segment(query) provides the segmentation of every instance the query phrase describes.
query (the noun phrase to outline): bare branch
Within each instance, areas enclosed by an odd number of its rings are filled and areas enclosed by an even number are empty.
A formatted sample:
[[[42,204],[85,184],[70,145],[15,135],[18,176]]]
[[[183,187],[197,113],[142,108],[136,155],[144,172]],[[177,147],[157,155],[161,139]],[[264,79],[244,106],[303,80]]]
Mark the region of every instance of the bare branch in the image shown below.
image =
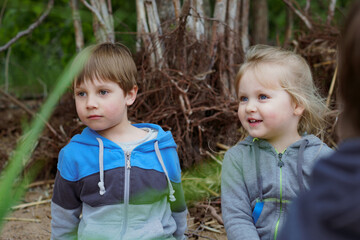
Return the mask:
[[[179,19],[180,15],[181,8],[180,4],[180,0],[173,0],[173,3],[175,11],[175,15],[176,19]]]
[[[10,95],[10,94],[6,92],[2,89],[0,87],[0,93],[7,97],[7,99],[17,105],[21,108],[26,112],[31,115],[31,116],[41,118],[39,119],[45,123],[45,124],[53,134],[57,136],[59,139],[64,140],[48,122],[40,115],[32,111],[24,104],[14,97]]]
[[[309,13],[311,2],[311,0],[306,0],[306,5],[304,11],[307,16]]]
[[[334,14],[334,12],[336,4],[336,0],[331,0],[329,5],[328,12],[327,23],[329,26],[333,18]]]
[[[7,4],[7,0],[5,0],[2,7],[0,14],[0,28],[1,26],[2,18],[5,11],[5,9]]]
[[[11,47],[10,47],[7,52],[5,64],[5,92],[8,92],[9,84],[8,71],[9,73],[9,63],[11,52]]]
[[[248,28],[249,22],[249,13],[250,5],[249,0],[242,0],[241,17],[241,40],[242,44],[243,52],[247,52],[246,51],[249,46],[249,38],[248,34],[249,34]]]
[[[77,51],[81,51],[84,46],[84,40],[82,27],[81,22],[81,18],[79,13],[78,4],[78,0],[70,0],[70,5],[72,9],[73,22],[74,26],[75,37],[76,43],[76,47]]]
[[[106,27],[105,23],[98,10],[93,7],[85,0],[81,0],[81,1],[89,10],[95,14],[99,22],[104,29],[106,29]]]
[[[19,39],[24,36],[30,34],[35,28],[39,26],[48,15],[50,12],[53,6],[54,2],[54,0],[49,0],[47,7],[47,8],[37,21],[30,25],[28,29],[25,30],[18,33],[17,35],[4,45],[0,47],[0,52],[1,52],[7,49]]]
[[[294,11],[297,16],[303,21],[308,28],[308,29],[312,30],[313,28],[313,27],[311,23],[305,15],[300,12],[300,10],[296,9],[293,5],[291,1],[287,0],[283,0],[283,1],[290,9]]]

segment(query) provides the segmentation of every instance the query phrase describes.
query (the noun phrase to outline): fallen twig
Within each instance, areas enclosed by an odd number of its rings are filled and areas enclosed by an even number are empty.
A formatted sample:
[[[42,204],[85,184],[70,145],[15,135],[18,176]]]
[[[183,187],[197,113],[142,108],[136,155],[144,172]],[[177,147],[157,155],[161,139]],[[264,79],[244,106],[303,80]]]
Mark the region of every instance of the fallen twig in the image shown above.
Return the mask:
[[[212,232],[221,233],[223,233],[221,231],[210,227],[202,224],[201,225],[202,228]]]
[[[50,203],[51,201],[51,199],[47,199],[47,200],[38,201],[24,204],[16,205],[18,206],[14,206],[10,209],[14,210],[21,209],[33,206],[35,206],[43,204]]]
[[[210,210],[210,212],[211,216],[215,218],[219,224],[224,225],[223,221],[221,216],[217,214],[216,209],[210,205],[198,204],[196,206],[201,208],[205,208],[206,210]]]
[[[55,179],[49,179],[51,180],[46,180],[34,182],[28,185],[27,188],[31,188],[35,187],[49,184],[53,184],[55,181]]]
[[[334,88],[337,76],[337,72],[338,68],[336,67],[332,80],[328,95],[326,103],[327,106],[329,107],[331,99],[331,98]]]
[[[18,221],[29,222],[33,222],[40,223],[42,222],[38,219],[22,218],[8,217],[9,218],[4,218],[5,221]]]

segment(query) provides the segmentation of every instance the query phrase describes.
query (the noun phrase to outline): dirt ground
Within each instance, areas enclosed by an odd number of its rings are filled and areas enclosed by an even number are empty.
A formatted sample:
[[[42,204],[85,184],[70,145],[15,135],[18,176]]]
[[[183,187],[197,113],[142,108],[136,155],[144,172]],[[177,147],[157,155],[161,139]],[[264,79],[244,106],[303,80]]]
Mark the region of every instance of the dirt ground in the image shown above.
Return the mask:
[[[50,222],[51,224],[51,218],[50,201],[52,193],[52,184],[41,184],[41,186],[31,187],[27,192],[21,203],[17,205],[13,211],[5,220],[2,231],[0,235],[0,240],[46,240],[50,239],[51,231]],[[188,229],[187,234],[190,239],[198,239],[223,240],[227,239],[223,225],[219,224],[210,213],[209,209],[202,207],[189,208],[188,223]],[[219,212],[218,204],[212,205],[216,211]]]

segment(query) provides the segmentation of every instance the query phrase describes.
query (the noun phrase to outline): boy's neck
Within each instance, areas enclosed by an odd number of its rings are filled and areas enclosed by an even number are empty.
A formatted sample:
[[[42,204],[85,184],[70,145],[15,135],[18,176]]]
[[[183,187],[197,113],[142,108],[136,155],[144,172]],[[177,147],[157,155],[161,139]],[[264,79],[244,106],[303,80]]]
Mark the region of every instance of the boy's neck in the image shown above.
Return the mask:
[[[145,137],[147,133],[147,132],[141,129],[134,126],[129,122],[125,122],[121,127],[119,126],[113,127],[112,129],[108,129],[105,131],[97,131],[100,135],[114,142],[119,142],[117,143],[126,142],[130,142],[139,140]]]

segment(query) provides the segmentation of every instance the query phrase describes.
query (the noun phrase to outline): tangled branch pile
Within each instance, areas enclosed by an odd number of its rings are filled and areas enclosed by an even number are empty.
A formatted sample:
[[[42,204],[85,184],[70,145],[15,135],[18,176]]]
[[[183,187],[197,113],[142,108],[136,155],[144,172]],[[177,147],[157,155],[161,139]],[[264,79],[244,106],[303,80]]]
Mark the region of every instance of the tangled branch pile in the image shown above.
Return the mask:
[[[132,122],[149,122],[159,124],[166,130],[171,130],[178,147],[181,164],[184,169],[188,168],[210,155],[216,150],[217,143],[232,145],[243,135],[239,132],[240,124],[237,117],[237,102],[234,96],[224,84],[224,79],[229,82],[242,61],[242,50],[238,47],[235,52],[229,51],[220,43],[216,45],[217,54],[213,54],[213,44],[205,40],[199,41],[185,28],[185,21],[175,28],[160,36],[158,44],[161,44],[164,50],[162,60],[162,67],[155,67],[151,62],[151,55],[156,49],[144,49],[135,57],[139,72],[139,92],[137,100],[129,110],[129,117]],[[331,88],[336,66],[336,44],[339,32],[335,28],[320,26],[312,31],[306,31],[306,33],[298,34],[294,41],[295,50],[307,59],[313,71],[316,84],[321,89],[321,93],[324,97],[328,96],[330,109],[336,109],[335,101],[336,97]],[[72,97],[70,93],[62,98],[49,123],[56,131],[55,133],[46,128],[34,152],[33,161],[43,160],[45,164],[45,169],[38,178],[50,178],[56,172],[57,154],[73,135],[80,132],[84,126],[77,120],[75,109]],[[16,142],[21,134],[21,117],[16,114],[16,121],[10,119],[0,124],[0,137],[7,140],[8,145],[15,146]],[[322,139],[331,146],[336,146],[337,138],[334,130],[336,114],[335,110],[329,120],[331,124]],[[4,167],[10,153],[8,147],[0,150],[1,161],[0,168]],[[2,111],[10,112],[13,105],[6,103],[9,99],[3,98]],[[234,65],[229,65],[227,61],[229,55],[233,55]]]

